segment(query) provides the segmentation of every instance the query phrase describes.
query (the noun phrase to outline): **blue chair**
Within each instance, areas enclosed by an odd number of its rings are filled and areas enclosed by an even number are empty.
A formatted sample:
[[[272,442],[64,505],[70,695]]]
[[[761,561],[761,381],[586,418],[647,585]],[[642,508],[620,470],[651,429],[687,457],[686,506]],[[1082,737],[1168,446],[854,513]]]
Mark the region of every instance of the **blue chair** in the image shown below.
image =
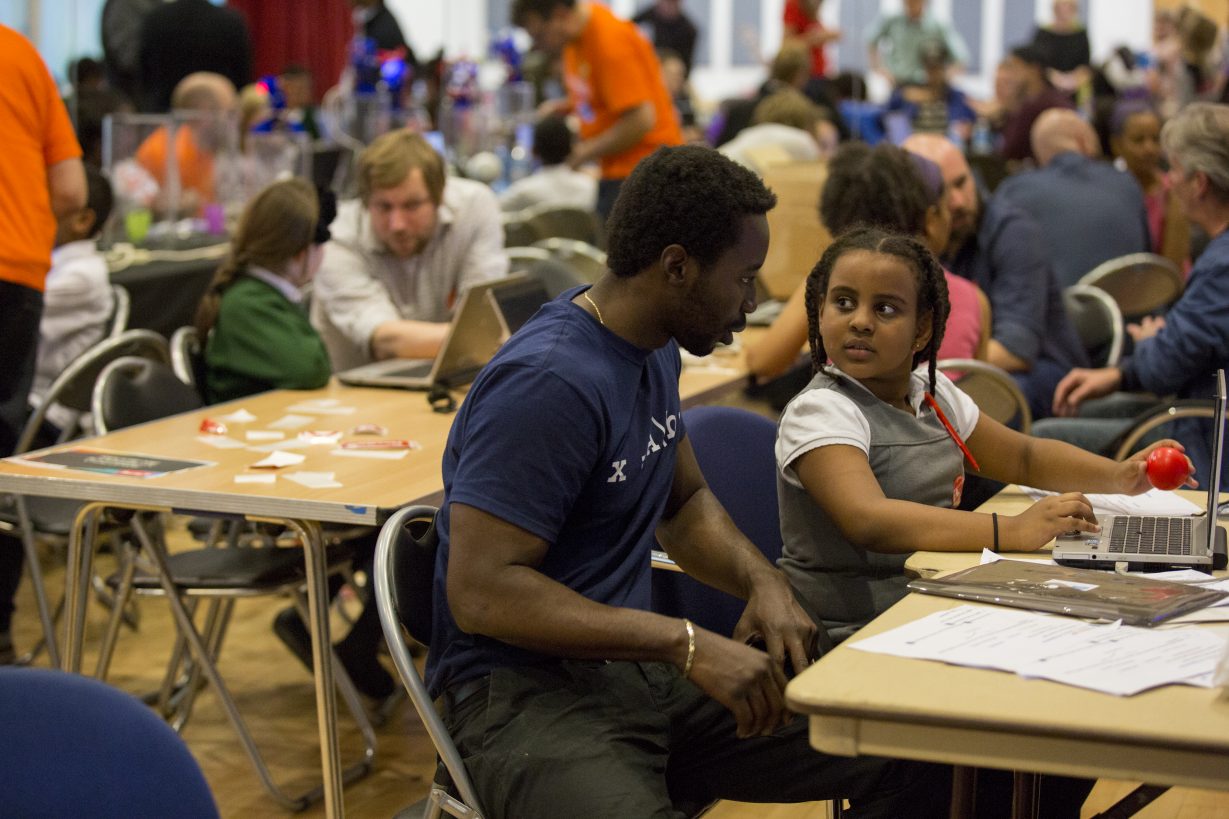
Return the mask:
[[[775,453],[776,423],[762,416],[740,408],[702,405],[683,412],[684,425],[700,467],[712,491],[725,508],[736,526],[774,563],[780,557],[782,549],[777,498]],[[702,627],[727,636],[731,635],[745,607],[744,601],[706,585],[682,573],[658,570],[652,573],[653,610],[666,615],[689,618]]]
[[[209,788],[193,756],[179,736],[138,699],[94,679],[58,671],[12,667],[0,669],[0,725],[5,739],[0,745],[0,788],[5,816],[177,817],[181,819],[215,819],[219,815]]]

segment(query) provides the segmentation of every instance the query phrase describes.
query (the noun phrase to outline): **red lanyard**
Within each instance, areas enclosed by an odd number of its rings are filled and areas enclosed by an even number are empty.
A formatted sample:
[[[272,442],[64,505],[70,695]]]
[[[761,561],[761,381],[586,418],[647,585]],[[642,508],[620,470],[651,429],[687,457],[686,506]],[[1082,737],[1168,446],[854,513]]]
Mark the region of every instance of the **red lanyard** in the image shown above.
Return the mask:
[[[926,402],[934,411],[936,415],[950,436],[957,445],[974,470],[979,472],[980,469],[974,457],[964,442],[957,433],[954,427],[948,419],[931,394],[926,392],[924,398]]]

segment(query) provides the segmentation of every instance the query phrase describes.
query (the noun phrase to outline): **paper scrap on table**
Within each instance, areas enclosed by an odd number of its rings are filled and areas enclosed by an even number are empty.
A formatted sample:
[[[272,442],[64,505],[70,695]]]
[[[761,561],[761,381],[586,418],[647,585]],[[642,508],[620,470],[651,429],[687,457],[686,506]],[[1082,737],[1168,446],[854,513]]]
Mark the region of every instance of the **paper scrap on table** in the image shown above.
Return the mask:
[[[251,465],[251,468],[279,468],[287,466],[300,464],[305,460],[305,456],[301,454],[282,451],[274,451],[261,460]]]
[[[851,649],[980,668],[1013,672],[1023,677],[1044,679],[1126,697],[1165,684],[1184,684],[1210,687],[1213,672],[1227,646],[1223,637],[1209,630],[1196,628],[1157,630],[1113,624],[1091,624],[1078,619],[988,607],[960,605],[867,638],[846,643]]]
[[[245,433],[246,440],[251,441],[271,441],[284,439],[285,433],[280,431],[272,430],[250,430]]]
[[[306,430],[299,433],[297,437],[301,440],[312,445],[319,445],[336,444],[341,438],[343,434],[340,430]]]
[[[222,416],[218,416],[218,420],[234,423],[249,423],[256,420],[258,417],[242,407],[240,409],[227,415]]]
[[[1009,557],[1000,553],[996,553],[988,549],[983,548],[980,558],[979,563],[984,565],[1002,560],[1014,560],[1022,562],[1026,562],[1035,563],[1043,565],[1056,565],[1052,559],[1029,559],[1018,557]]]
[[[331,451],[329,454],[337,456],[353,457],[375,459],[385,459],[392,460],[401,459],[408,455],[410,449],[388,450],[360,449],[348,449],[338,448]]]
[[[247,447],[249,451],[260,452],[268,452],[309,448],[311,445],[307,442],[296,439],[286,439]]]
[[[267,425],[268,429],[283,430],[298,429],[310,423],[315,420],[312,416],[301,415],[290,413]]]
[[[335,399],[323,399],[312,401],[306,401],[287,408],[289,413],[308,413],[316,415],[349,415],[357,413],[357,408],[353,406],[343,406]]]
[[[1197,515],[1207,510],[1172,492],[1153,488],[1139,495],[1085,493],[1096,514],[1143,515],[1165,515],[1184,516]],[[1019,486],[1025,493],[1037,500],[1058,493],[1025,486]]]
[[[234,476],[234,482],[242,484],[273,484],[276,480],[276,474],[271,472],[266,473],[246,474],[239,474]]]
[[[220,449],[231,449],[242,448],[246,446],[244,442],[224,436],[216,435],[203,435],[195,437],[197,441],[212,447]]]
[[[339,488],[344,485],[334,480],[334,472],[296,472],[284,474],[284,477],[301,485],[310,488]]]

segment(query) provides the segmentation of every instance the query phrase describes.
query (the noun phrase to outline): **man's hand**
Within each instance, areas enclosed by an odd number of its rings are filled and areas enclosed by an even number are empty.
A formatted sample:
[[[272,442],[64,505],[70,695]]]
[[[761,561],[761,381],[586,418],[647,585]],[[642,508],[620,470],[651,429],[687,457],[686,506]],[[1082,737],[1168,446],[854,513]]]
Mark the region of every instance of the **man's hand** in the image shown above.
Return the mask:
[[[1069,531],[1099,532],[1090,502],[1082,494],[1073,492],[1060,495],[1046,497],[1032,505],[1029,509],[1013,517],[1000,516],[1002,549],[1014,551],[1036,551],[1059,535]]]
[[[1154,336],[1165,327],[1165,319],[1161,316],[1146,316],[1138,323],[1128,323],[1125,328],[1134,341],[1137,343]]]
[[[787,653],[796,674],[810,665],[810,649],[815,639],[816,625],[795,600],[784,574],[775,568],[764,573],[756,582],[744,611],[733,632],[733,639],[746,643],[761,637],[768,653],[778,668],[784,670]]]
[[[1075,416],[1081,403],[1086,400],[1110,394],[1120,387],[1122,379],[1122,373],[1116,366],[1097,369],[1074,368],[1060,381],[1055,390],[1053,405],[1053,411],[1056,416],[1070,417]]]
[[[730,710],[736,720],[738,738],[769,735],[793,719],[785,705],[783,695],[786,680],[780,664],[764,652],[695,626],[695,653],[689,679],[707,694]]]
[[[1136,495],[1147,491],[1152,488],[1146,469],[1147,458],[1158,447],[1171,447],[1184,452],[1184,446],[1175,440],[1163,439],[1133,454],[1123,461],[1117,479],[1119,487],[1116,491],[1123,494]],[[1189,488],[1197,488],[1198,484],[1194,477],[1194,466],[1187,457],[1188,474],[1184,485]]]

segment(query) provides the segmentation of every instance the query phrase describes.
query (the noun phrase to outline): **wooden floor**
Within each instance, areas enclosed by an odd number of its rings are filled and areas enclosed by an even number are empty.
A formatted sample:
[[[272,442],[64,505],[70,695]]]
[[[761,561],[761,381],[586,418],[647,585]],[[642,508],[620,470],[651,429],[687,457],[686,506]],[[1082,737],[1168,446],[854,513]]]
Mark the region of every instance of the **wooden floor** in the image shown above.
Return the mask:
[[[238,602],[219,667],[278,779],[302,790],[319,781],[319,760],[311,676],[270,631],[273,617],[286,603],[276,599],[253,599]],[[408,703],[404,702],[378,731],[379,745],[374,773],[345,788],[346,814],[353,817],[388,817],[423,797],[435,762],[429,739]],[[224,817],[293,817],[266,795],[212,693],[205,691],[183,735],[206,775]],[[140,601],[139,632],[123,632],[109,682],[134,694],[153,690],[159,682],[174,634],[164,601],[152,598]],[[1175,788],[1138,815],[1147,819],[1171,818],[1229,819],[1229,794]],[[822,805],[776,806],[721,803],[707,814],[708,819],[819,819],[828,815]],[[39,635],[29,583],[22,584],[14,627],[18,649],[30,646]],[[1084,808],[1085,817],[1103,809],[1131,787],[1123,783],[1101,782]],[[93,669],[91,649],[98,644],[104,622],[104,608],[93,604],[87,634],[86,669]],[[48,550],[42,563],[56,600],[63,585],[63,560]],[[357,734],[342,708],[342,762],[356,758],[360,747]],[[318,805],[298,815],[308,817],[324,815]],[[185,542],[181,529],[173,544]],[[35,664],[46,665],[45,655]]]

